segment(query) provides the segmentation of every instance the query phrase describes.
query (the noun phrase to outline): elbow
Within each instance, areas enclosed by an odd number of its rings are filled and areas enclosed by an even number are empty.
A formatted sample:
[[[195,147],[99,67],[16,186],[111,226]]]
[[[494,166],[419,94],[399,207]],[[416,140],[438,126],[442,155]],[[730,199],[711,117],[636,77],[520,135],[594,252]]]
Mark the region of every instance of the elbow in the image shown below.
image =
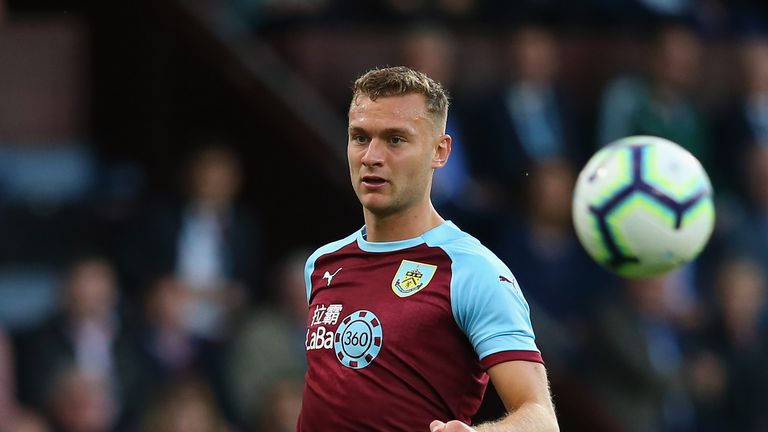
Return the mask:
[[[538,411],[535,430],[538,432],[560,432],[560,429],[557,417],[554,408],[550,405],[537,405]]]
[[[553,418],[550,424],[546,429],[549,432],[560,432],[560,430],[558,422],[556,418]]]
[[[545,416],[540,423],[540,427],[541,426],[538,430],[542,432],[560,432],[560,428],[556,417],[553,413],[552,415]]]
[[[544,419],[542,431],[549,432],[560,432],[560,429],[557,417],[553,407],[546,410],[547,414]]]

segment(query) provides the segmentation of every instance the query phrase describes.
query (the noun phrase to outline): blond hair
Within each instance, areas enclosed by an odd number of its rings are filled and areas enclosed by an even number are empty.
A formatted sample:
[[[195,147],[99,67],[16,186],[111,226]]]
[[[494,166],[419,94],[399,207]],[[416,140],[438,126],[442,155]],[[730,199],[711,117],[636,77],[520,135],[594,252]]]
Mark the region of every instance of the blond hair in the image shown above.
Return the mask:
[[[424,96],[427,110],[434,118],[442,122],[446,120],[449,103],[449,96],[447,90],[438,82],[421,72],[402,66],[383,68],[376,68],[368,71],[359,77],[354,83],[352,88],[353,92],[352,103],[353,105],[359,96],[366,96],[373,101],[380,97],[401,96],[412,94],[420,94]]]

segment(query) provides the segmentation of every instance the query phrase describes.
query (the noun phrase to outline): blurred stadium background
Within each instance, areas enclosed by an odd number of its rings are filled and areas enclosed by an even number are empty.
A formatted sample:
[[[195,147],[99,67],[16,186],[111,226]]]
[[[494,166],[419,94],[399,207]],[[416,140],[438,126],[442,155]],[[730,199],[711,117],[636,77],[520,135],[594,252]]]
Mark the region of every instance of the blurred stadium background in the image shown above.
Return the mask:
[[[441,212],[490,246],[516,274],[532,307],[532,317],[549,370],[562,431],[768,431],[768,314],[768,4],[758,0],[532,0],[501,2],[478,0],[139,0],[126,2],[75,0],[0,0],[0,432],[96,432],[293,431],[302,393],[305,313],[302,262],[313,248],[345,235],[363,222],[348,180],[345,157],[346,117],[351,81],[370,67],[405,64],[427,72],[447,85],[454,99],[448,129],[455,139],[451,164],[436,174],[434,200]],[[699,260],[662,278],[630,281],[618,279],[589,260],[573,235],[569,211],[574,175],[596,149],[617,137],[641,133],[665,136],[685,146],[701,159],[713,180],[719,214],[715,235]],[[502,406],[491,387],[476,421],[500,416]]]

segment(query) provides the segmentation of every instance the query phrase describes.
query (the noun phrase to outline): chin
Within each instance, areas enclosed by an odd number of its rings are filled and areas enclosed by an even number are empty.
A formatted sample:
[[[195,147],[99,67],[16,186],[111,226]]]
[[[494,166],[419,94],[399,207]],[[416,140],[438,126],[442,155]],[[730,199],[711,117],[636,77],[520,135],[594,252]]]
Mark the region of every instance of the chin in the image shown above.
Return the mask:
[[[362,203],[363,207],[368,211],[374,214],[386,214],[388,210],[388,206],[382,203],[377,200],[363,200]]]
[[[369,212],[377,216],[385,216],[394,212],[394,210],[389,202],[383,202],[386,200],[379,199],[376,196],[373,200],[369,196],[366,200],[366,198],[361,199],[361,202],[364,208]]]

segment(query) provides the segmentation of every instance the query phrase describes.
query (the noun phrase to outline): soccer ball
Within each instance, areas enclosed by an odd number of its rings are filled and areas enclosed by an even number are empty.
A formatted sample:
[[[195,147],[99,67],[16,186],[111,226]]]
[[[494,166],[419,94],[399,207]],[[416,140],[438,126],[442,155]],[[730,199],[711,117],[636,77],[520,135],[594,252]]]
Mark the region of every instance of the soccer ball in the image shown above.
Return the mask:
[[[715,217],[712,186],[708,176],[701,164],[692,154],[674,142],[655,136],[630,136],[610,143],[592,156],[578,176],[574,190],[572,206],[575,229],[581,243],[594,260],[619,275],[630,278],[660,275],[695,259],[707,243],[713,230]]]

